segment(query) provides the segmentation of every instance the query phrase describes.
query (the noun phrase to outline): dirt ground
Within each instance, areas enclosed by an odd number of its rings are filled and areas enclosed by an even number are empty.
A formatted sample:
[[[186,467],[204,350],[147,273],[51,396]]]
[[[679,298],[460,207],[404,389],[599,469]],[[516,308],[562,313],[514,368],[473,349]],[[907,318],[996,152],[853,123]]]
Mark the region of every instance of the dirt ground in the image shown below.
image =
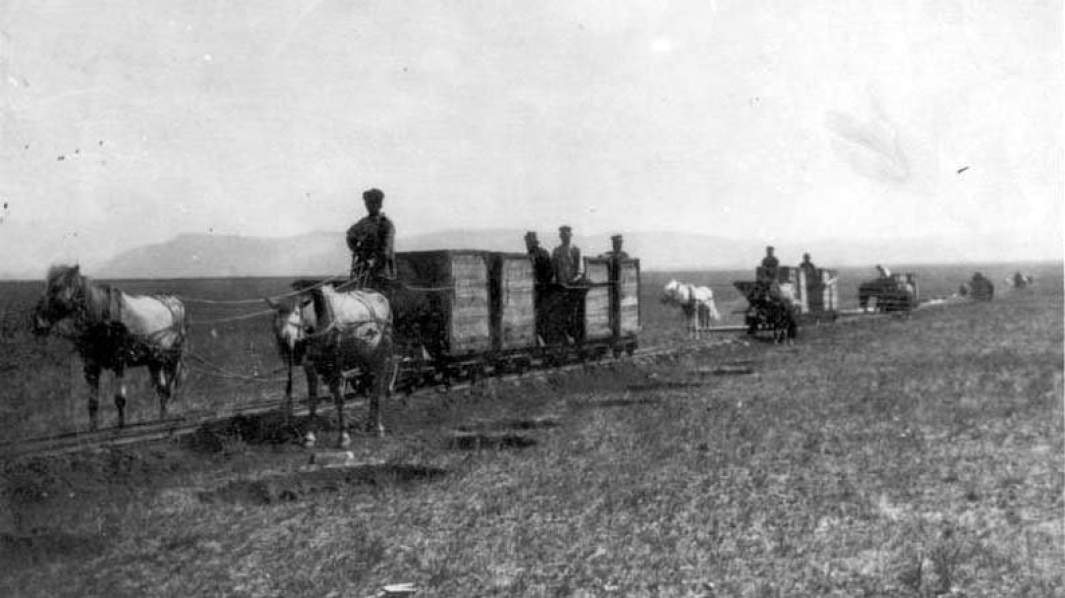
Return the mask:
[[[657,361],[623,362],[587,371],[534,375],[518,383],[492,381],[472,389],[389,401],[384,415],[391,434],[382,440],[355,434],[348,455],[300,447],[277,416],[244,417],[212,426],[179,440],[4,463],[0,480],[0,594],[16,596],[98,595],[371,596],[390,583],[410,582],[425,596],[521,595],[836,596],[1063,596],[1065,456],[1062,399],[1062,299],[1059,285],[1039,292],[1005,294],[992,304],[971,304],[886,319],[805,329],[794,347],[736,339]],[[321,419],[321,443],[333,439],[328,417]]]

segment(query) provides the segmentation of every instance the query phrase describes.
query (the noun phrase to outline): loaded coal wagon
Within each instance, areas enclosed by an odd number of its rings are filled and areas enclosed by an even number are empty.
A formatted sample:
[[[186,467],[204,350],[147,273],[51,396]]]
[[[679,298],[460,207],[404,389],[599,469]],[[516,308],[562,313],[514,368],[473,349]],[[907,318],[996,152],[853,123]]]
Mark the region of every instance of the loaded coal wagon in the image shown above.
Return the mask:
[[[640,325],[639,291],[640,285],[639,259],[585,258],[586,284],[536,286],[532,264],[527,254],[468,250],[438,250],[396,253],[398,284],[392,293],[395,333],[400,361],[398,387],[409,388],[461,378],[474,379],[487,374],[524,370],[531,367],[598,358],[608,353],[632,352],[637,348]]]
[[[862,283],[859,287],[859,306],[862,311],[873,309],[878,312],[908,312],[918,306],[920,297],[920,292],[917,275],[911,271],[906,273],[896,273]]]

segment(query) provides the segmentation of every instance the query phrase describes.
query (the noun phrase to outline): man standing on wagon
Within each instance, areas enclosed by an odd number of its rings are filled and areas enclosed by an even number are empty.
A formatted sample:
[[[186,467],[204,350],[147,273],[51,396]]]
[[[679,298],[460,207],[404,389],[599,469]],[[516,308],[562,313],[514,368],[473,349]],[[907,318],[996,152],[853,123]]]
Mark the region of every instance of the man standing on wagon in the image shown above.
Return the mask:
[[[352,253],[351,278],[376,289],[385,290],[396,277],[394,246],[395,228],[393,224],[381,211],[384,195],[380,189],[372,188],[363,193],[364,204],[368,214],[349,228],[346,237],[348,246]]]
[[[559,229],[561,244],[553,250],[552,257],[556,283],[565,286],[573,285],[580,282],[581,257],[579,248],[571,244],[571,226],[563,225]]]

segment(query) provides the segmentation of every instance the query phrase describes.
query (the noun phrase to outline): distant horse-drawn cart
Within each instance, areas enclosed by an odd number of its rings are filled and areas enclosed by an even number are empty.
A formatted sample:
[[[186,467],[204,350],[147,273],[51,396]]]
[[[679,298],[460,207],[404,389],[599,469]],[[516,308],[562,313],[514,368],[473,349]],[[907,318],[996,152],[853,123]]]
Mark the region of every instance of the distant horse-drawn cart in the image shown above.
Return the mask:
[[[864,311],[871,309],[880,312],[908,312],[917,307],[919,300],[919,289],[916,273],[905,273],[882,277],[862,283],[859,287],[859,306]]]
[[[798,326],[836,320],[838,316],[838,276],[836,270],[824,269],[807,269],[791,267],[781,267],[771,271],[760,267],[756,269],[756,281],[738,281],[733,284],[747,299],[749,306],[745,313],[745,324],[750,335],[768,331],[773,339],[778,341],[796,338]]]

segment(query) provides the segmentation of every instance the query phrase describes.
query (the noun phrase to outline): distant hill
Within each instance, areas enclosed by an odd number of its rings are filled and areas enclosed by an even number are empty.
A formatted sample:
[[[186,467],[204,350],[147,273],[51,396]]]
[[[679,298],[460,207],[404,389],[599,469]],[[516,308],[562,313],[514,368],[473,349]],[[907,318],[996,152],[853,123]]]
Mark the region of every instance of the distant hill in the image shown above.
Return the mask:
[[[272,238],[206,234],[182,234],[168,241],[126,251],[105,262],[92,274],[105,278],[170,278],[313,275],[347,272],[350,260],[342,232],[314,232],[292,237]],[[816,264],[828,267],[872,265],[879,262],[891,265],[931,263],[1021,261],[1030,259],[1016,240],[974,236],[970,238],[874,239],[857,242],[825,240],[815,241],[802,245],[778,243],[777,254],[783,263],[798,263],[804,250],[811,253]],[[765,243],[759,240],[738,240],[709,235],[652,231],[625,233],[625,248],[631,255],[641,258],[643,269],[662,270],[743,269],[755,266],[764,253]],[[496,229],[471,231],[445,231],[397,238],[397,252],[448,248],[524,252],[523,230]],[[574,241],[587,256],[609,250],[609,234],[576,236]],[[540,241],[549,249],[557,243],[557,237],[544,235]]]

